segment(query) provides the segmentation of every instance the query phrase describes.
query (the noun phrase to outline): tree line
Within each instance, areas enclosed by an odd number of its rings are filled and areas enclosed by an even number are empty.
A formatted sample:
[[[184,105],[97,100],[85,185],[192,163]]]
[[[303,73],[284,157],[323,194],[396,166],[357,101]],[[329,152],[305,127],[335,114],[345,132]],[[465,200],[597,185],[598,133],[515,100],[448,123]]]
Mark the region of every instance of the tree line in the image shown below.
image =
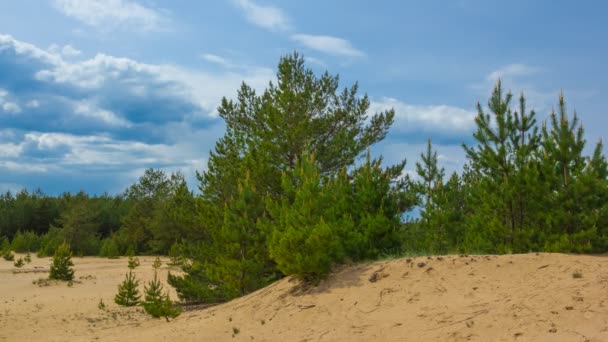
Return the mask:
[[[539,122],[535,112],[527,109],[524,94],[516,100],[497,83],[486,106],[478,103],[472,144],[462,145],[468,159],[462,170],[446,176],[431,141],[415,163],[416,177],[405,174],[406,160],[386,166],[381,156],[372,156],[370,148],[385,138],[394,120],[394,110],[370,114],[368,96],[358,94],[358,84],[340,89],[339,77],[326,72],[319,75],[306,67],[302,56],[296,53],[280,58],[276,79],[260,94],[243,82],[234,101],[223,98],[217,111],[226,124],[225,134],[215,143],[205,171],[198,173],[199,191],[195,196],[179,173],[169,175],[160,170],[148,169],[137,182],[120,195],[89,196],[84,193],[51,197],[38,192],[7,193],[0,198],[0,236],[6,236],[4,244],[16,250],[22,248],[48,255],[65,240],[77,254],[111,256],[133,253],[169,254],[180,258],[183,272],[168,279],[183,301],[220,302],[249,293],[287,274],[311,283],[326,277],[333,265],[411,253],[517,253],[535,251],[591,253],[608,250],[608,166],[600,140],[590,156],[584,154],[586,143],[583,128],[576,114],[568,114],[564,97],[559,95],[556,108],[545,122]],[[419,207],[419,217],[405,221],[404,216]]]

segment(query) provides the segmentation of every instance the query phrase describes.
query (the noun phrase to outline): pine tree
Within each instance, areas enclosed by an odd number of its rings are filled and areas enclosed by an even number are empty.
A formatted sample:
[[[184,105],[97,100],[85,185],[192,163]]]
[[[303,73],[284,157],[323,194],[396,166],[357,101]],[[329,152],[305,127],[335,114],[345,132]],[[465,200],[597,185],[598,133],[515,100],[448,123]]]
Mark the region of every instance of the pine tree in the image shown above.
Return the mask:
[[[65,281],[69,281],[73,280],[74,276],[74,270],[70,267],[75,266],[71,260],[72,254],[70,246],[67,242],[63,242],[57,249],[54,255],[50,269],[49,279],[61,280]]]
[[[327,275],[332,265],[343,257],[339,236],[333,222],[327,222],[324,216],[324,209],[329,206],[327,199],[327,194],[323,188],[324,180],[313,156],[304,154],[297,164],[294,173],[294,179],[284,174],[282,178],[283,190],[286,195],[278,202],[270,203],[268,209],[274,224],[268,244],[270,255],[277,264],[278,269],[286,275],[292,275],[306,281],[317,281]]]
[[[439,199],[443,196],[442,191],[443,185],[444,169],[438,167],[438,160],[437,151],[433,150],[430,138],[427,141],[427,148],[424,154],[420,154],[421,162],[416,162],[416,171],[420,179],[417,184],[417,191],[424,197],[423,206],[421,213],[422,236],[417,237],[425,241],[425,246],[432,252],[446,252],[448,243],[446,230],[448,225],[441,216],[444,212],[438,206]]]
[[[176,318],[181,312],[181,308],[175,307],[170,299],[168,292],[163,295],[163,287],[157,276],[157,272],[155,270],[154,279],[145,285],[145,299],[142,305],[147,313],[156,318],[164,317],[168,322],[170,318]]]
[[[125,306],[134,306],[139,304],[140,297],[141,297],[138,290],[139,282],[135,277],[131,270],[125,275],[125,279],[118,287],[118,292],[114,299],[117,304]]]
[[[237,198],[226,203],[224,210],[224,221],[220,229],[212,235],[215,247],[214,253],[215,257],[206,265],[209,278],[221,286],[224,298],[229,299],[249,293],[267,284],[267,266],[269,258],[266,246],[265,236],[258,226],[257,221],[264,211],[264,201],[251,183],[250,174],[246,172],[244,178],[239,183]]]
[[[417,202],[414,186],[407,175],[403,175],[406,163],[405,159],[400,164],[382,168],[382,158],[372,159],[368,150],[364,163],[354,168],[350,177],[352,181],[352,199],[353,203],[350,212],[354,220],[355,230],[363,235],[364,246],[354,255],[348,255],[355,260],[360,259],[376,258],[382,255],[396,255],[402,251],[403,237],[400,231],[403,214],[411,209]]]
[[[526,229],[537,224],[531,218],[537,214],[534,209],[535,198],[530,198],[530,194],[537,194],[541,199],[544,195],[540,188],[536,188],[538,175],[534,162],[534,154],[538,148],[540,139],[536,123],[534,111],[526,112],[525,99],[522,93],[520,100],[519,112],[511,109],[510,103],[513,97],[511,93],[503,94],[502,83],[498,81],[488,102],[490,113],[486,113],[480,104],[477,105],[478,114],[475,120],[477,129],[473,136],[477,142],[477,146],[471,147],[463,145],[469,161],[470,173],[477,180],[468,198],[472,212],[467,221],[466,238],[468,248],[478,251],[493,252],[520,251],[525,248],[521,241],[521,236]]]
[[[206,171],[199,176],[201,196],[197,204],[201,234],[194,240],[189,241],[185,257],[192,261],[185,265],[183,277],[170,275],[169,280],[180,296],[201,296],[190,300],[207,300],[218,297],[208,290],[209,286],[220,289],[225,279],[213,279],[217,276],[234,278],[234,272],[210,272],[216,263],[217,255],[225,247],[217,244],[212,236],[241,236],[234,233],[259,221],[271,222],[264,225],[264,234],[240,240],[232,239],[229,245],[232,251],[219,257],[226,266],[229,261],[242,272],[243,268],[261,270],[265,278],[272,278],[276,269],[273,260],[263,260],[259,256],[267,254],[262,250],[246,253],[253,259],[245,261],[234,252],[254,241],[254,245],[269,245],[267,240],[275,229],[281,229],[281,223],[265,218],[267,210],[248,209],[247,224],[242,217],[237,217],[242,194],[238,191],[244,175],[248,174],[250,187],[254,189],[262,204],[268,201],[280,203],[285,195],[282,181],[284,177],[295,178],[295,170],[298,159],[302,154],[315,152],[320,175],[334,176],[349,166],[373,144],[384,139],[394,118],[394,110],[388,110],[368,116],[370,102],[367,96],[359,96],[357,85],[339,91],[338,77],[326,73],[318,76],[304,65],[304,57],[295,53],[280,59],[277,74],[277,82],[272,84],[261,94],[257,94],[253,88],[245,84],[239,88],[236,101],[222,100],[218,112],[226,123],[226,132],[211,151]],[[317,221],[319,233],[329,231]],[[252,287],[262,286],[265,280]]]

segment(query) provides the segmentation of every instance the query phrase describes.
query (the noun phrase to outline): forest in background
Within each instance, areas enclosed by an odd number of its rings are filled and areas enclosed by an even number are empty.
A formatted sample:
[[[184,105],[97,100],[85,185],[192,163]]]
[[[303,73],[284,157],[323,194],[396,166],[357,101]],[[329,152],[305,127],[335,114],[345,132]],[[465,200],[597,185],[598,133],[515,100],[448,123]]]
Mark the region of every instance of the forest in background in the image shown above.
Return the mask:
[[[150,168],[122,194],[94,196],[83,193],[49,196],[40,191],[0,195],[0,249],[51,255],[65,240],[76,254],[110,257],[131,254],[167,254],[181,260],[182,274],[168,276],[183,301],[218,302],[244,295],[288,274],[313,283],[327,275],[333,265],[407,254],[562,252],[599,253],[608,251],[608,166],[600,140],[590,156],[584,154],[586,143],[583,127],[575,113],[568,113],[563,95],[556,99],[556,106],[546,122],[538,122],[535,112],[527,108],[524,94],[517,99],[497,82],[486,105],[478,104],[473,144],[463,146],[468,159],[463,169],[446,176],[431,141],[420,156],[406,156],[414,161],[417,177],[407,177],[405,160],[395,165],[384,165],[381,156],[372,156],[369,148],[385,138],[394,120],[394,110],[369,114],[370,99],[358,93],[358,84],[340,89],[338,76],[325,73],[318,75],[305,66],[303,57],[296,53],[280,58],[276,81],[260,94],[244,83],[235,100],[223,99],[217,111],[226,122],[226,131],[210,153],[207,170],[197,175],[199,192],[193,193],[180,173],[169,174]],[[419,207],[420,217],[405,221],[404,216]]]

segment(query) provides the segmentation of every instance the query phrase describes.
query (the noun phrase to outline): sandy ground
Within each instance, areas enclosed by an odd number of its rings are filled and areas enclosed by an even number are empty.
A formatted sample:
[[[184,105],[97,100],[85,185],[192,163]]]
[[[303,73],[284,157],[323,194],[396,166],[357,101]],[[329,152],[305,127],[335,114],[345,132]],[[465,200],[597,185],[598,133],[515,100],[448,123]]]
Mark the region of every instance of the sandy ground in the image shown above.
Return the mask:
[[[75,258],[77,283],[70,287],[63,283],[40,287],[31,282],[47,275],[43,273],[13,273],[13,264],[0,259],[0,341],[588,341],[608,341],[608,256],[580,256],[557,254],[527,254],[499,256],[455,256],[406,258],[347,267],[343,267],[316,288],[308,289],[300,287],[297,282],[287,278],[243,298],[204,310],[186,312],[172,322],[146,317],[139,308],[122,308],[113,303],[113,296],[126,271],[127,259]],[[153,273],[151,257],[140,257],[142,264],[135,272],[140,279],[150,279]],[[23,269],[48,268],[49,258],[35,259]],[[168,268],[165,264],[161,270],[161,277],[165,281]],[[101,299],[108,306],[103,311],[97,307]],[[575,279],[574,272],[582,276]]]

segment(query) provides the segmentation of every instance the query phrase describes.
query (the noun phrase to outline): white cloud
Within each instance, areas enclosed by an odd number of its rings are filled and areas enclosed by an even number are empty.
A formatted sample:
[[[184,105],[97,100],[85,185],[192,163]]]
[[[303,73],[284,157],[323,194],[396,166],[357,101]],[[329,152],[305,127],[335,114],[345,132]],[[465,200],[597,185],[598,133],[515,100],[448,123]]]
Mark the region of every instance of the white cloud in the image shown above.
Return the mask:
[[[232,68],[236,66],[230,62],[226,59],[220,56],[212,54],[202,54],[200,57],[208,62],[216,64],[226,68]]]
[[[485,104],[490,95],[499,78],[505,92],[510,91],[515,97],[513,101],[518,100],[519,94],[523,92],[526,98],[528,109],[534,109],[538,112],[544,112],[551,108],[559,93],[559,89],[541,89],[531,76],[534,76],[543,72],[543,68],[521,63],[512,63],[500,67],[488,73],[485,78],[479,82],[472,85],[471,88],[476,91],[482,100],[481,103]],[[512,106],[519,106],[514,102],[512,102]]]
[[[20,113],[21,111],[21,107],[17,104],[13,102],[7,102],[3,104],[2,103],[2,108],[5,112],[12,113]]]
[[[99,89],[113,82],[132,91],[134,95],[146,94],[146,87],[151,87],[153,82],[174,84],[168,91],[176,96],[180,96],[190,101],[208,113],[213,112],[223,96],[229,97],[236,92],[240,83],[244,81],[257,89],[264,87],[275,78],[274,71],[268,68],[252,67],[240,68],[238,73],[233,71],[216,74],[200,70],[193,70],[171,65],[146,64],[126,58],[119,58],[98,53],[94,58],[73,63],[61,62],[56,64],[54,68],[42,70],[37,73],[36,77],[41,80],[70,84],[83,88],[91,90]]]
[[[288,30],[290,27],[290,22],[288,16],[280,9],[276,7],[260,5],[251,0],[232,0],[244,13],[247,19],[253,24],[268,30],[275,31]]]
[[[502,67],[492,72],[487,76],[487,80],[494,83],[499,79],[511,79],[533,75],[539,71],[539,69],[534,67],[529,66],[524,64],[517,63],[515,64],[510,64]]]
[[[17,157],[21,154],[22,148],[23,147],[19,144],[11,143],[0,143],[0,155],[4,156],[5,157]]]
[[[311,49],[335,56],[356,57],[361,57],[365,55],[363,52],[353,47],[349,41],[341,38],[331,36],[323,35],[295,34],[290,37],[291,39],[298,42]]]
[[[474,127],[475,112],[452,106],[442,105],[431,105],[425,106],[408,104],[393,98],[383,98],[378,101],[372,101],[369,109],[376,112],[392,108],[395,108],[395,122],[392,129],[398,132],[407,133],[411,132],[418,133],[436,133],[449,134],[453,136],[464,136],[470,133]]]
[[[71,57],[76,56],[81,54],[81,51],[68,44],[62,47],[56,44],[53,44],[49,46],[47,50],[51,53],[61,55],[67,57]]]
[[[63,47],[61,51],[63,56],[76,56],[81,54],[81,51],[75,48],[68,44]]]
[[[13,36],[0,34],[0,51],[6,49],[10,49],[14,50],[17,55],[21,55],[31,57],[40,60],[45,63],[54,64],[61,63],[61,57],[53,53],[44,50],[39,48],[34,45],[17,40],[12,37]]]
[[[157,30],[161,29],[164,19],[159,12],[154,9],[144,6],[134,1],[128,0],[54,0],[53,3],[57,9],[67,16],[71,17],[91,26],[105,30],[121,27],[123,28],[127,27],[138,30],[145,31]]]
[[[9,171],[22,172],[43,173],[49,170],[47,167],[39,165],[21,162],[17,163],[13,161],[4,161],[0,160],[0,169],[8,170]]]
[[[108,110],[101,109],[90,103],[86,101],[82,101],[75,104],[74,108],[74,112],[79,115],[84,117],[89,118],[100,121],[104,123],[112,126],[125,127],[131,127],[132,123],[127,120]]]
[[[26,103],[26,107],[31,108],[38,108],[40,106],[40,102],[37,100],[31,100]]]
[[[405,158],[407,162],[404,172],[409,175],[412,179],[419,179],[416,170],[415,163],[421,161],[420,154],[426,150],[427,147],[426,142],[414,143],[392,142],[383,142],[381,151],[386,165],[392,165],[401,161]],[[443,144],[433,141],[433,148],[438,152],[439,166],[445,168],[445,181],[454,172],[460,173],[467,160],[465,152],[461,145],[451,144]]]

